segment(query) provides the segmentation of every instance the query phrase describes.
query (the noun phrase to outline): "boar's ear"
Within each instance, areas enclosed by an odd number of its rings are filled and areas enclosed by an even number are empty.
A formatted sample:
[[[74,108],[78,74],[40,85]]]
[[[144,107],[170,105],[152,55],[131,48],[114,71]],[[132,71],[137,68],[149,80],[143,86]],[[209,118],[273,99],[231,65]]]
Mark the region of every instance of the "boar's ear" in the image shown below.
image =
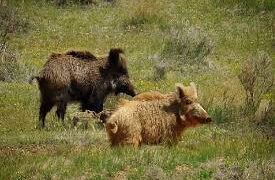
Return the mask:
[[[181,99],[185,97],[184,86],[182,84],[177,83],[176,86],[176,92],[177,98],[179,101],[183,100]]]
[[[192,95],[196,100],[198,96],[197,95],[197,90],[196,86],[194,82],[191,82],[190,85],[192,91]]]
[[[112,48],[109,53],[108,60],[111,66],[112,65],[116,65],[120,63],[119,60],[120,62],[120,54],[123,53],[124,53],[122,49],[118,48]]]
[[[118,130],[118,127],[116,123],[114,122],[110,122],[106,124],[106,127],[107,131],[112,132],[114,134],[116,134]]]

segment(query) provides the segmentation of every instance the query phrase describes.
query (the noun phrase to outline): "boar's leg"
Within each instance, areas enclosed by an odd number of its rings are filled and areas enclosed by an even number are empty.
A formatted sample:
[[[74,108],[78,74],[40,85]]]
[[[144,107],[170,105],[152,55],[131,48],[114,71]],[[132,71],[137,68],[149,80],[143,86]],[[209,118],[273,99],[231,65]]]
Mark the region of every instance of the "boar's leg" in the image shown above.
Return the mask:
[[[60,102],[59,104],[58,102],[56,114],[59,120],[60,118],[64,124],[65,112],[66,114],[67,103],[65,102]]]
[[[40,128],[44,128],[45,126],[45,118],[47,114],[52,108],[54,104],[48,101],[42,99],[41,102],[39,116],[39,124]]]
[[[83,112],[87,110],[93,111],[97,113],[101,112],[103,109],[103,103],[99,101],[91,102],[84,101],[86,102],[81,102],[81,109]]]
[[[98,98],[95,94],[91,94],[88,98],[84,99],[81,100],[81,109],[84,113],[85,110],[95,111],[94,112],[98,113],[102,111],[103,109],[103,101],[102,99],[104,98]]]
[[[93,109],[94,109],[95,112],[98,113],[102,111],[103,111],[103,103],[98,101],[94,103],[93,103],[91,107]]]

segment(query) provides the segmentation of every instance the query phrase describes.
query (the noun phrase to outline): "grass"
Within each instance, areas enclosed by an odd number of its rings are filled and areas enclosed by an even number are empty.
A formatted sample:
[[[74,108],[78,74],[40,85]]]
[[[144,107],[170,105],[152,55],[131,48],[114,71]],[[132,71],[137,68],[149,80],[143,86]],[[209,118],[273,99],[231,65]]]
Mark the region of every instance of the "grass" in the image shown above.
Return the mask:
[[[188,83],[192,80],[198,84],[200,99],[216,122],[211,125],[187,130],[178,145],[174,146],[161,145],[155,146],[143,146],[138,149],[127,147],[114,149],[110,147],[104,129],[90,130],[73,129],[68,117],[76,111],[77,105],[69,106],[64,127],[56,118],[53,111],[48,115],[46,124],[47,128],[41,131],[36,128],[38,116],[39,96],[37,85],[31,85],[20,82],[0,82],[0,179],[102,179],[115,178],[144,179],[152,177],[183,179],[212,179],[218,176],[232,178],[235,167],[242,172],[239,176],[243,178],[248,177],[252,178],[258,176],[263,179],[274,178],[274,137],[264,133],[261,129],[250,124],[243,115],[238,112],[238,107],[243,105],[245,98],[245,93],[237,77],[242,62],[259,50],[263,50],[268,53],[274,63],[275,54],[273,45],[274,41],[274,34],[273,21],[274,11],[265,8],[265,12],[242,13],[229,4],[222,4],[216,0],[208,0],[201,2],[193,0],[188,1],[177,0],[172,3],[165,1],[149,1],[131,2],[124,0],[117,1],[114,5],[101,3],[93,6],[83,7],[73,6],[57,7],[44,1],[13,1],[30,22],[30,28],[27,33],[17,35],[11,40],[9,47],[19,54],[20,62],[39,71],[50,52],[62,52],[70,49],[89,50],[98,55],[106,54],[111,47],[122,47],[126,52],[131,79],[139,92],[151,90],[157,90],[163,92],[174,91],[175,82]],[[206,58],[214,63],[214,68],[207,69],[187,67],[183,72],[167,70],[164,79],[154,81],[154,63],[149,58],[155,55],[161,55],[164,43],[170,36],[171,30],[176,28],[195,28],[205,32],[214,44],[213,50]],[[107,108],[116,106],[117,97],[110,97],[106,104]],[[243,11],[247,8],[238,6]],[[257,170],[263,168],[263,173]]]

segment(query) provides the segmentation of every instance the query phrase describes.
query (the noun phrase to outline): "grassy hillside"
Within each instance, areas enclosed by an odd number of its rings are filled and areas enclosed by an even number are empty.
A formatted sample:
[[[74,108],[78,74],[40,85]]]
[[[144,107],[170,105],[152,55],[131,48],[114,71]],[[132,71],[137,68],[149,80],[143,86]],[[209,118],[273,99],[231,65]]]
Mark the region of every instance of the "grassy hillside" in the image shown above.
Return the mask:
[[[171,179],[275,179],[274,127],[275,123],[274,113],[255,122],[255,112],[258,108],[259,102],[263,99],[273,102],[272,107],[274,109],[274,86],[260,95],[255,101],[255,109],[251,108],[243,85],[254,77],[252,72],[244,83],[239,80],[238,75],[245,71],[244,63],[252,58],[261,73],[255,71],[257,79],[254,88],[261,91],[268,85],[263,80],[274,79],[274,61],[275,55],[274,42],[274,2],[270,0],[239,1],[213,0],[198,1],[192,0],[176,0],[172,2],[163,0],[149,0],[132,1],[120,0],[110,3],[99,1],[93,5],[81,5],[73,3],[59,7],[54,1],[8,0],[9,7],[17,9],[19,23],[14,23],[24,30],[11,33],[5,51],[1,48],[0,77],[10,77],[0,82],[0,179],[126,179]],[[91,120],[88,130],[72,128],[71,121],[73,114],[78,111],[77,104],[70,105],[67,113],[65,125],[58,121],[54,114],[54,110],[47,116],[46,129],[41,131],[36,128],[38,121],[39,93],[37,85],[29,85],[26,80],[41,69],[49,54],[53,52],[63,52],[71,49],[88,50],[97,55],[104,55],[113,47],[120,47],[124,49],[127,57],[130,76],[138,92],[153,90],[164,92],[174,91],[174,84],[178,82],[187,84],[193,80],[198,86],[200,100],[214,120],[213,124],[186,131],[180,143],[175,146],[162,145],[154,146],[146,146],[136,149],[130,147],[118,148],[110,148],[104,128],[95,126]],[[119,97],[109,97],[104,107],[114,108]],[[268,61],[270,65],[264,66],[262,62]],[[17,61],[7,61],[13,56]],[[1,22],[9,21],[1,16]]]

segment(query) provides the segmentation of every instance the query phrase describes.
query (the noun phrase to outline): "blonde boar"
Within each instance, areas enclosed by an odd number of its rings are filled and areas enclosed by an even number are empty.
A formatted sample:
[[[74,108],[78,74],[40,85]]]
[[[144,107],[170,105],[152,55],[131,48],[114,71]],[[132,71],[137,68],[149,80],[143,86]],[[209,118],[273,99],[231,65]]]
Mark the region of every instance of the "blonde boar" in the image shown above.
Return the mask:
[[[149,91],[151,92],[146,92],[138,94],[139,95],[134,96],[132,100],[141,101],[149,101],[153,100],[162,99],[166,97],[166,95],[156,91]]]
[[[182,133],[187,127],[194,127],[197,125],[211,122],[211,119],[208,114],[197,101],[197,91],[194,83],[190,83],[190,86],[186,87],[180,84],[176,84],[176,92],[167,94],[162,94],[158,92],[148,92],[137,95],[133,101],[124,100],[115,112],[110,117],[106,124],[106,129],[112,146],[129,144],[136,147],[142,144],[157,144],[163,142],[171,142],[175,143],[179,141]]]

